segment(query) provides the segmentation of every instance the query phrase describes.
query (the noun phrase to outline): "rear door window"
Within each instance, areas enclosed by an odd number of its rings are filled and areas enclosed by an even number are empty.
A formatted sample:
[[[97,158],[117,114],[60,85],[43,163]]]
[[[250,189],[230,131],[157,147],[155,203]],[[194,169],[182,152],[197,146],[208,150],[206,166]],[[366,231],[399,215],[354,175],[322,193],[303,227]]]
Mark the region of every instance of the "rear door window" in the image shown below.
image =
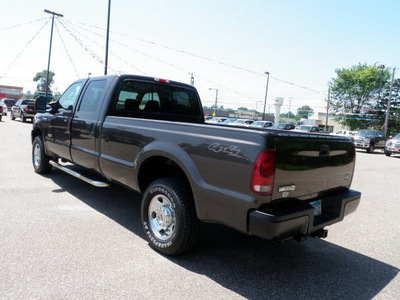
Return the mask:
[[[161,84],[131,80],[125,80],[121,86],[111,112],[111,115],[142,118],[159,119],[181,121],[200,121],[196,119],[201,117],[201,112],[197,95],[193,90],[166,84]]]

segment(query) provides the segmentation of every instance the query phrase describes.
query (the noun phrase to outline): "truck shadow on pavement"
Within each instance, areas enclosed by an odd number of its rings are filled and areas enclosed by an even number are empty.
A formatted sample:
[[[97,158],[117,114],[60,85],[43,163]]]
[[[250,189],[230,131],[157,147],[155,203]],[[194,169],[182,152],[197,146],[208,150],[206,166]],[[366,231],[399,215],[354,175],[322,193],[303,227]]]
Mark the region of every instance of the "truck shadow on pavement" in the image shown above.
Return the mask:
[[[205,224],[203,236],[198,245],[190,252],[174,257],[165,257],[178,265],[190,271],[207,277],[222,286],[248,299],[371,299],[381,292],[398,274],[400,270],[395,267],[323,240],[309,239],[305,242],[300,244],[293,241],[286,242],[284,245],[245,235],[222,225],[212,224]],[[94,209],[108,217],[140,237],[146,239],[141,224],[140,217],[141,195],[137,193],[116,185],[103,189],[93,187],[54,168],[51,176],[47,177],[55,182],[60,188],[52,192],[68,192]],[[148,251],[153,251],[149,246]]]

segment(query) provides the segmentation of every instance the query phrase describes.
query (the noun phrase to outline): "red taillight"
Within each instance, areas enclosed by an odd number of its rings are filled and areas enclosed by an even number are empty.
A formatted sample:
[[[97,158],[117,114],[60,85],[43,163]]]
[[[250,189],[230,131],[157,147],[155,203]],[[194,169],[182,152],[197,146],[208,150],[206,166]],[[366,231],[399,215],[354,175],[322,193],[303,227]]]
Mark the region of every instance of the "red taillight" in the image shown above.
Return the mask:
[[[259,154],[256,160],[253,171],[251,183],[251,190],[255,193],[261,195],[268,195],[272,194],[273,190],[274,179],[275,173],[275,150],[266,150]]]
[[[157,78],[155,78],[153,79],[157,82],[164,83],[169,83],[169,80]]]
[[[29,108],[27,106],[25,109],[26,112],[29,112]]]

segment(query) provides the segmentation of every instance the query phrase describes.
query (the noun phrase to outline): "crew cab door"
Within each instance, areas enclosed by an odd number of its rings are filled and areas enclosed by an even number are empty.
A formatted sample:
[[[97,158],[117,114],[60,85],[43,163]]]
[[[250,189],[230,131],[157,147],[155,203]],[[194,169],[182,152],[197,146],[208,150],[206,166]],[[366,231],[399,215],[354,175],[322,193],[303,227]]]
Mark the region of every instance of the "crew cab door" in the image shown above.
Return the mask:
[[[45,128],[45,140],[48,150],[57,156],[71,161],[70,148],[70,127],[73,114],[76,103],[81,91],[84,81],[84,80],[73,83],[66,91],[65,91],[55,105],[54,112],[50,118],[48,128]]]
[[[384,132],[380,131],[378,131],[376,135],[376,140],[375,147],[378,148],[384,148],[385,146],[386,141]]]
[[[84,91],[75,113],[73,120],[72,118],[71,133],[71,156],[74,163],[84,166],[90,169],[96,169],[96,154],[100,152],[96,148],[96,139],[98,136],[98,123],[99,113],[104,95],[104,90],[107,82],[106,78],[101,80],[96,80],[89,82]]]

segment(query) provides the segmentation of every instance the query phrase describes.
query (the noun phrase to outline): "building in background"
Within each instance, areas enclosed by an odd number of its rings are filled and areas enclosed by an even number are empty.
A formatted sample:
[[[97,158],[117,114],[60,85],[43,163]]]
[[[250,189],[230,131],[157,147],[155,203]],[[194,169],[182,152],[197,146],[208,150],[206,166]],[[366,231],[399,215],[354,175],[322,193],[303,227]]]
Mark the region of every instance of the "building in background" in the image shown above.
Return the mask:
[[[23,96],[23,87],[9,86],[4,85],[0,85],[0,99],[5,98],[11,98],[17,100],[21,99]]]

